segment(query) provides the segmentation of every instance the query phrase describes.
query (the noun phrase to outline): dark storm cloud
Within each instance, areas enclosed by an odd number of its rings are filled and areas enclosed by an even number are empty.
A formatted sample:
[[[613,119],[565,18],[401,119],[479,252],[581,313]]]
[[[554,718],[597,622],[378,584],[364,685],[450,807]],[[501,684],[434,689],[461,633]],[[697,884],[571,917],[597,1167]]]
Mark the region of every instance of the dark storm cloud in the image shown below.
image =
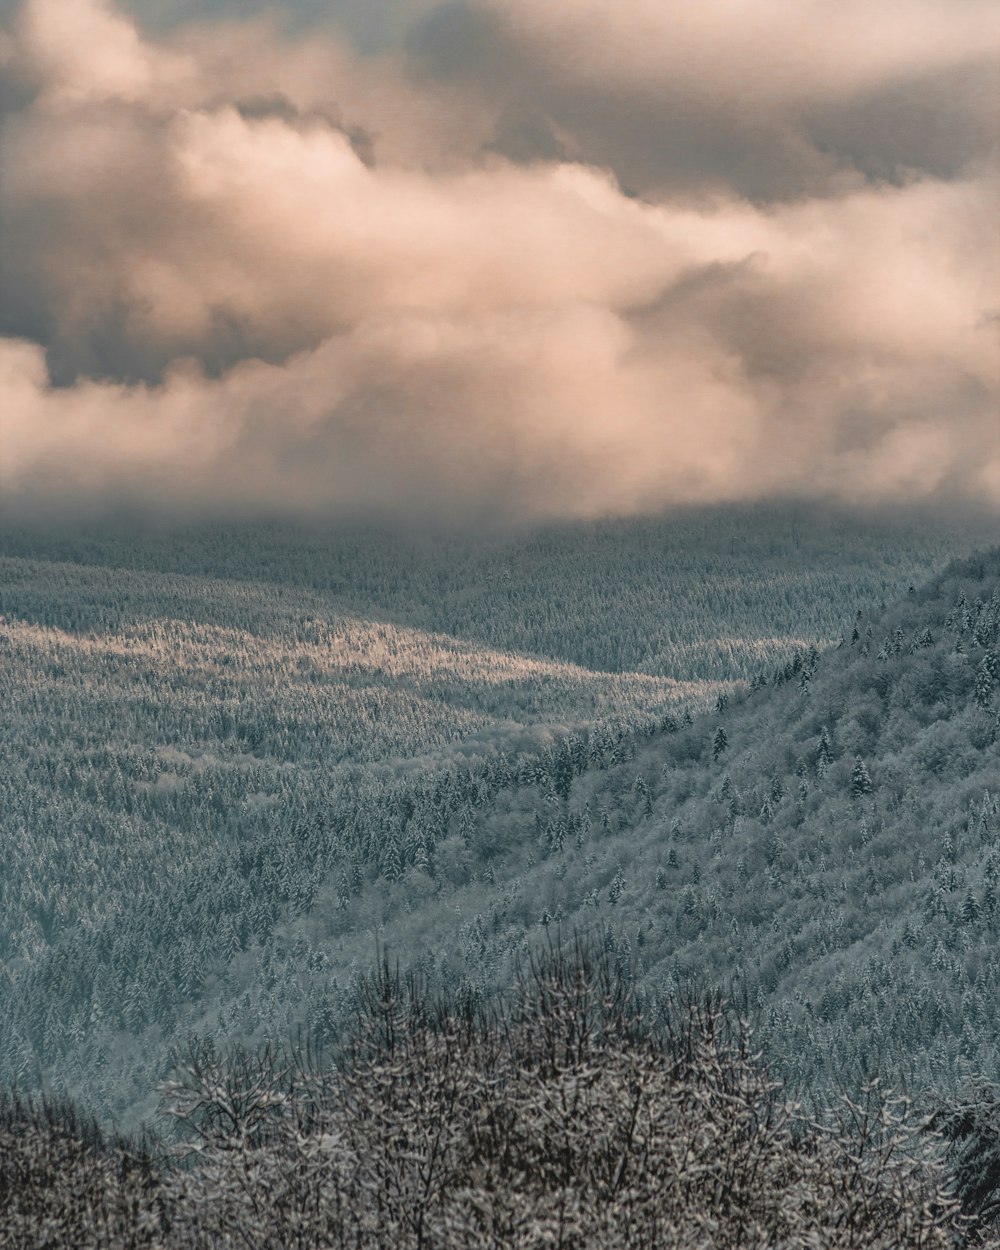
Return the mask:
[[[762,201],[833,192],[854,177],[896,181],[917,171],[952,178],[971,161],[986,159],[997,147],[995,104],[1000,83],[995,30],[997,8],[987,0],[959,0],[953,5],[917,0],[889,5],[803,3],[794,10],[768,0],[749,5],[705,0],[692,20],[690,5],[632,0],[610,7],[588,0],[535,5],[525,0],[457,0],[439,7],[415,24],[408,48],[417,73],[457,82],[491,100],[501,118],[513,101],[522,115],[532,115],[543,142],[534,150],[522,142],[515,159],[550,159],[550,127],[573,135],[575,158],[614,170],[622,184],[648,194],[724,187]]]

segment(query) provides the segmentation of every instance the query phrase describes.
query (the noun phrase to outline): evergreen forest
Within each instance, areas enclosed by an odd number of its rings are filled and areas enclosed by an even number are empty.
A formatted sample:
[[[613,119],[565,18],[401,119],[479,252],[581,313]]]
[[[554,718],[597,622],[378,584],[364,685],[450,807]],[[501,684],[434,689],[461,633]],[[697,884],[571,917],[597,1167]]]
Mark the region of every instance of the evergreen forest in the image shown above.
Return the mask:
[[[247,1170],[274,1169],[258,1245],[609,1245],[627,1207],[636,1245],[677,1244],[711,1220],[716,1244],[935,1245],[988,1235],[995,1189],[982,1183],[1000,1080],[1000,552],[986,523],[884,519],[774,505],[459,538],[269,524],[153,530],[128,524],[0,528],[0,1086],[0,1174],[28,1205],[0,1207],[14,1244],[237,1245],[248,1221]],[[766,1208],[719,1208],[720,1179],[677,1182],[677,1208],[649,1196],[670,1168],[667,1129],[646,1139],[628,1184],[565,1126],[545,1161],[519,1155],[548,1099],[583,1096],[608,1143],[637,1140],[619,1115],[640,1086],[638,1108],[702,1151],[705,1133],[736,1133],[716,1153],[770,1179]],[[482,1106],[486,1088],[513,1091],[490,1123],[507,1125],[501,1177],[466,1105]],[[442,1122],[441,1172],[398,1142]],[[49,1193],[36,1167],[55,1151],[78,1189]],[[903,1186],[913,1226],[887,1222],[880,1195]],[[78,1231],[31,1242],[41,1213]],[[551,1028],[594,1047],[553,1058]],[[730,1125],[717,1109],[733,1097],[746,1112]]]

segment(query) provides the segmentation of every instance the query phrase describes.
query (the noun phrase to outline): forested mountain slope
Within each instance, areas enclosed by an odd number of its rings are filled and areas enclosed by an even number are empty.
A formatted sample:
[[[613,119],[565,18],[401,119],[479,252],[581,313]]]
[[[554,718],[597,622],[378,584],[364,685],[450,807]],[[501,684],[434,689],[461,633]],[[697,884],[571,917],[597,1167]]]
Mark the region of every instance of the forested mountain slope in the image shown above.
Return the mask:
[[[465,920],[456,927],[470,977],[485,976],[532,930],[556,920],[600,934],[609,948],[637,958],[650,986],[732,985],[759,1007],[772,1054],[788,1077],[815,1086],[878,1071],[919,1088],[983,1076],[1000,1079],[1000,881],[1000,655],[1000,553],[958,563],[944,575],[874,618],[861,613],[843,646],[781,667],[716,712],[619,746],[617,761],[590,738],[566,740],[530,784],[508,788],[476,813],[465,836],[468,872],[503,884],[467,886],[454,899]],[[420,887],[415,873],[406,897],[413,906]]]
[[[0,885],[0,1079],[30,1089],[45,1084],[126,1117],[151,1108],[172,1044],[192,1031],[226,1040],[282,1039],[303,1023],[320,1042],[337,1031],[380,940],[445,983],[486,993],[505,979],[513,954],[555,917],[601,931],[602,941],[637,950],[655,978],[745,976],[800,1028],[819,1027],[793,1000],[798,982],[775,962],[799,932],[754,907],[803,885],[781,858],[762,894],[755,837],[763,804],[749,725],[774,750],[818,704],[798,694],[799,677],[724,713],[730,747],[711,760],[718,718],[683,727],[684,714],[708,706],[744,675],[780,667],[851,626],[852,609],[898,593],[960,539],[928,529],[909,533],[774,513],[587,528],[489,544],[411,544],[374,536],[320,540],[264,529],[168,537],[5,533],[0,575],[0,821],[6,866]],[[772,834],[802,839],[802,873],[830,885],[836,856],[811,849],[812,815],[852,748],[837,717],[829,714],[833,765],[823,783],[795,771],[813,748],[788,745],[773,765]],[[821,661],[809,684],[817,691],[859,643]],[[866,817],[872,834],[882,816],[878,790]],[[810,912],[837,917],[832,897]],[[586,667],[591,645],[608,663]],[[451,633],[427,628],[447,617]]]

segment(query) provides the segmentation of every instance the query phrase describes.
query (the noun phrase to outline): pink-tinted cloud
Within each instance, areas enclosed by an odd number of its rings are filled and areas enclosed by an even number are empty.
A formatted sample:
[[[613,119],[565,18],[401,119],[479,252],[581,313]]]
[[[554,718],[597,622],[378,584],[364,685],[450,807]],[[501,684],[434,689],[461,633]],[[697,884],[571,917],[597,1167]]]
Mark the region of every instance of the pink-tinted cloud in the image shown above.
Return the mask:
[[[635,198],[587,154],[591,133],[568,115],[549,127],[563,157],[510,160],[493,140],[510,107],[489,78],[426,72],[402,54],[361,58],[326,33],[287,37],[270,21],[187,28],[154,42],[104,0],[27,0],[7,39],[20,93],[3,126],[1,197],[6,339],[0,341],[0,491],[21,504],[79,506],[126,498],[160,510],[295,510],[462,519],[599,515],[685,502],[802,495],[866,501],[964,496],[1000,504],[997,176],[978,150],[948,179],[919,169],[887,182],[829,169],[810,193],[751,200],[715,169]],[[529,61],[550,75],[536,102],[566,109],[604,65],[614,91],[652,99],[660,72],[693,101],[751,99],[759,125],[787,138],[790,116],[912,77],[982,63],[982,40],[973,37],[987,0],[902,0],[877,21],[869,7],[841,6],[822,30],[818,6],[713,3],[697,10],[634,0],[615,6],[481,0],[482,30],[502,30],[514,80]],[[867,47],[891,19],[907,26],[893,48]]]

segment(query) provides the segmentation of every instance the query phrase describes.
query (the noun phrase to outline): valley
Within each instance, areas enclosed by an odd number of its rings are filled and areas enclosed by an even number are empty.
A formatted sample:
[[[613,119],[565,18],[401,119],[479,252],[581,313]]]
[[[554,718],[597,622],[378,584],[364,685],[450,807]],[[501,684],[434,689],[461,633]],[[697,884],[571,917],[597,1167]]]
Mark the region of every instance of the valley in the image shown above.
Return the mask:
[[[880,808],[860,809],[843,795],[843,760],[861,749],[878,776],[882,739],[860,729],[878,710],[857,711],[845,736],[841,693],[824,694],[827,672],[860,652],[846,641],[856,620],[882,633],[880,607],[923,581],[975,535],[771,510],[548,530],[499,542],[407,541],[376,533],[319,534],[271,527],[162,533],[9,531],[0,547],[3,844],[0,1076],[24,1088],[48,1087],[129,1125],[152,1113],[173,1045],[192,1034],[227,1043],[281,1042],[300,1028],[325,1045],[348,1017],[378,948],[419,967],[438,984],[488,996],[502,986],[516,958],[555,926],[594,933],[668,996],[684,981],[740,985],[783,1032],[801,1080],[813,1079],[818,1055],[840,1070],[857,1057],[842,1035],[895,976],[870,946],[872,900],[895,899],[877,940],[903,945],[901,992],[927,1005],[926,954],[933,954],[943,988],[918,1066],[923,1074],[971,1046],[946,933],[926,951],[920,890],[942,877],[947,900],[971,888],[981,912],[984,863],[940,867],[941,846],[971,822],[976,848],[989,850],[996,794],[984,762],[958,784],[947,822],[931,802],[920,882],[906,889],[896,841],[913,836]],[[840,677],[864,710],[882,642],[872,634],[864,664]],[[914,821],[926,767],[911,762],[912,784],[891,783]],[[968,958],[973,1019],[988,1013],[988,990]],[[936,657],[946,604],[926,612],[934,644],[909,665]],[[831,780],[817,784],[814,756],[826,725]],[[720,727],[729,736],[721,760],[711,758]],[[900,1047],[890,1038],[881,1050],[898,1067]],[[890,716],[894,744],[908,735]]]

